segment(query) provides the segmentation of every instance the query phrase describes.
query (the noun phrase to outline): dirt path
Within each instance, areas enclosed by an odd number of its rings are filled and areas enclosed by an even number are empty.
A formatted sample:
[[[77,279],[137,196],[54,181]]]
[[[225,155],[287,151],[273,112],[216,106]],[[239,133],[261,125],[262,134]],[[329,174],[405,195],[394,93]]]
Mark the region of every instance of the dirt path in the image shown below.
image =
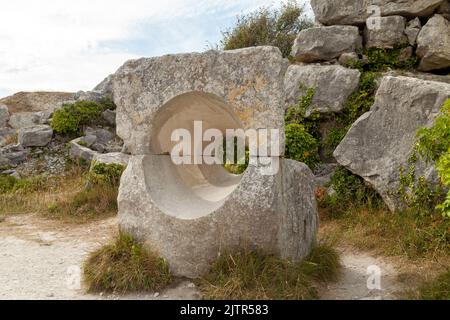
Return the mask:
[[[117,230],[117,223],[115,218],[83,225],[66,225],[53,221],[44,220],[34,215],[20,215],[7,217],[0,225],[0,299],[119,299],[119,296],[92,295],[86,294],[84,289],[79,286],[79,276],[82,264],[88,253],[106,243],[114,234]],[[174,287],[158,294],[152,293],[136,295],[121,296],[120,299],[194,299],[197,293],[191,282],[181,282]]]
[[[348,248],[340,248],[343,268],[341,277],[338,282],[329,285],[321,290],[321,299],[326,300],[392,300],[397,298],[399,293],[405,290],[398,280],[398,273],[393,265],[381,258],[376,258],[365,253],[357,252]]]
[[[188,281],[178,283],[164,292],[122,296],[110,295],[96,295],[86,294],[83,288],[78,286],[78,282],[82,264],[88,253],[106,243],[117,231],[117,220],[113,218],[89,224],[79,225],[69,225],[43,219],[33,215],[8,216],[0,225],[0,299],[153,299],[194,299],[199,298],[199,294],[192,283]],[[397,273],[392,265],[382,260],[363,253],[357,253],[349,249],[342,249],[343,273],[339,281],[321,289],[320,296],[324,299],[338,300],[343,299],[395,299],[396,293],[403,290],[397,280]],[[381,272],[380,280],[381,290],[367,288],[367,282],[370,275],[376,276],[377,266]],[[376,280],[371,282],[376,287]]]

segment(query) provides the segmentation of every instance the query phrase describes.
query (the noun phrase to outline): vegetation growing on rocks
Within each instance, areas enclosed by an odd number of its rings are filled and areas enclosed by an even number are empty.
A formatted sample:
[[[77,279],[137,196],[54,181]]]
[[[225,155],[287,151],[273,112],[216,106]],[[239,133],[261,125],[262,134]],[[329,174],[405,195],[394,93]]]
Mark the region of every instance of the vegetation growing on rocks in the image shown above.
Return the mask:
[[[272,299],[295,300],[318,299],[317,284],[336,280],[339,275],[341,265],[338,253],[328,245],[318,245],[303,262],[297,263],[277,258],[257,251],[247,250],[227,251],[222,253],[216,262],[205,276],[198,280],[198,284],[206,299],[232,300],[248,300]]]
[[[90,254],[89,258],[84,265],[84,278],[88,291],[93,292],[114,292],[121,293],[141,291],[156,291],[164,288],[172,282],[172,278],[167,261],[161,258],[155,253],[143,248],[141,244],[125,233],[120,233],[111,243]]]
[[[304,8],[296,1],[287,1],[278,9],[264,7],[247,15],[243,15],[238,17],[236,24],[232,29],[223,32],[223,39],[220,46],[225,50],[229,50],[257,46],[268,45],[278,47],[281,51],[284,57],[288,57],[295,39],[300,31],[304,29],[312,26],[312,22],[304,16]]]
[[[100,102],[90,101],[81,101],[71,104],[66,104],[60,109],[56,111],[53,115],[51,126],[56,133],[64,135],[75,135],[80,134],[84,126],[95,123],[98,123],[102,112],[108,109],[114,109],[115,107],[114,103],[108,99],[104,99]]]

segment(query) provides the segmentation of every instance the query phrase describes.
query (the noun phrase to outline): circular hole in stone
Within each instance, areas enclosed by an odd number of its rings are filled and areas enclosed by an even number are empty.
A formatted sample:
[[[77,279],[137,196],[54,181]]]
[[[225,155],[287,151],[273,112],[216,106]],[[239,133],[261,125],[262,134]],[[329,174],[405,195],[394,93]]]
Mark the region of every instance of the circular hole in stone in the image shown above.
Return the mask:
[[[152,124],[152,130],[155,134],[151,137],[150,146],[152,155],[146,157],[144,164],[145,175],[147,187],[155,204],[166,214],[182,219],[195,219],[209,214],[220,208],[229,195],[235,190],[241,179],[241,175],[236,175],[229,172],[220,164],[209,165],[205,164],[189,164],[177,165],[172,162],[170,152],[177,143],[171,141],[171,133],[177,129],[187,129],[191,134],[193,141],[194,133],[194,121],[202,121],[203,132],[210,128],[219,129],[225,137],[226,129],[242,129],[242,124],[229,105],[220,98],[214,95],[198,92],[190,92],[175,97],[161,107]],[[210,143],[206,142],[204,146]]]

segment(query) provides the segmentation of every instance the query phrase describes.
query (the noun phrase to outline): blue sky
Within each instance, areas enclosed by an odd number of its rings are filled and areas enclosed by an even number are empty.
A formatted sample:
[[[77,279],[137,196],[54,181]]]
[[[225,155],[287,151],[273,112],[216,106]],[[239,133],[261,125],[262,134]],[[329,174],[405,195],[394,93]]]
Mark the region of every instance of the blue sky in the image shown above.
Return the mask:
[[[39,90],[60,91],[90,90],[105,77],[113,72],[128,59],[155,56],[172,53],[204,51],[209,44],[217,44],[221,38],[221,31],[231,27],[234,23],[238,14],[247,13],[263,5],[279,6],[280,0],[169,0],[159,1],[137,0],[41,0],[37,1],[23,0],[3,2],[0,14],[0,97],[20,91],[35,91]]]

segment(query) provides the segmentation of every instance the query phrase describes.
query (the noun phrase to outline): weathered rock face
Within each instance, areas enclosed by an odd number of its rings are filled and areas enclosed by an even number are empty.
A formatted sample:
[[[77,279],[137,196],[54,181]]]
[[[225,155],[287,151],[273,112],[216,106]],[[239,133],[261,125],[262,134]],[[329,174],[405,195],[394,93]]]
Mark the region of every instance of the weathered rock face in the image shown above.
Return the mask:
[[[18,144],[11,144],[0,149],[0,166],[15,166],[27,160],[28,154],[29,154],[29,150],[24,148],[22,145]]]
[[[10,113],[25,112],[52,111],[60,107],[63,103],[73,102],[75,94],[74,93],[54,92],[20,92],[11,96],[1,99],[0,98],[0,103],[8,106]]]
[[[19,143],[24,147],[42,147],[47,145],[51,140],[53,135],[53,131],[51,127],[47,125],[39,125],[20,129],[18,136]]]
[[[93,161],[100,163],[109,164],[116,164],[127,165],[129,161],[130,157],[129,155],[119,152],[115,152],[113,153],[99,154],[95,154],[93,158]]]
[[[133,154],[151,154],[150,137],[157,134],[152,131],[158,128],[157,110],[164,106],[169,107],[178,103],[189,104],[197,120],[202,120],[206,123],[210,121],[209,116],[218,117],[219,115],[196,113],[195,108],[200,101],[222,105],[223,114],[219,116],[234,123],[240,123],[244,129],[253,128],[268,128],[280,130],[281,149],[284,150],[284,111],[282,107],[284,99],[284,75],[288,65],[287,60],[283,59],[279,49],[272,47],[258,47],[231,51],[209,51],[202,54],[195,53],[174,55],[129,61],[112,76],[114,99],[117,106],[117,135],[123,139],[128,151]]]
[[[7,126],[10,116],[8,108],[6,105],[1,105],[0,103],[0,128],[3,127]]]
[[[99,153],[85,146],[83,140],[80,138],[76,138],[78,139],[72,140],[69,144],[69,155],[71,159],[78,161],[85,161],[89,163],[93,160],[95,156],[99,154]]]
[[[317,208],[314,195],[315,177],[306,165],[281,158],[284,148],[284,77],[288,66],[278,49],[271,47],[258,47],[226,52],[211,51],[201,54],[175,55],[127,62],[112,78],[114,98],[117,107],[117,129],[131,155],[127,168],[122,177],[118,199],[120,228],[140,240],[147,246],[156,250],[167,259],[175,276],[197,277],[206,271],[222,250],[244,245],[298,261],[306,256],[314,243],[317,229]],[[243,175],[232,175],[219,164],[191,164],[175,165],[169,154],[173,149],[172,133],[184,129],[194,135],[194,121],[203,121],[203,131],[211,127],[225,133],[225,129],[279,129],[281,150],[270,150],[268,160],[274,165],[272,173],[254,157]]]
[[[431,126],[445,101],[450,97],[450,84],[427,81],[405,77],[394,77],[388,76],[383,78],[379,89],[376,95],[375,103],[369,112],[360,117],[354,124],[344,139],[334,152],[334,156],[338,162],[354,173],[362,177],[379,192],[391,210],[398,209],[400,205],[391,193],[399,188],[399,171],[401,166],[407,166],[407,161],[412,151],[416,133],[420,127]],[[417,167],[417,176],[423,175],[431,180],[435,173],[432,166],[422,164]]]
[[[305,95],[308,88],[314,88],[315,92],[312,103],[307,112],[309,116],[314,110],[321,113],[338,112],[344,108],[345,104],[349,97],[358,87],[360,72],[357,70],[349,69],[336,65],[331,66],[309,65],[301,66],[293,65],[288,68],[285,79],[286,101],[286,107],[296,104],[299,97]]]
[[[119,222],[121,230],[131,234],[143,242],[150,248],[155,249],[167,260],[174,275],[196,278],[206,272],[222,250],[227,248],[245,245],[278,255],[284,258],[299,260],[306,256],[314,243],[318,223],[316,203],[314,195],[314,176],[306,165],[290,160],[281,160],[279,174],[270,176],[261,174],[261,168],[257,166],[250,166],[237,184],[236,189],[223,199],[217,202],[212,198],[217,198],[218,191],[224,187],[216,184],[215,197],[205,198],[206,194],[199,193],[203,190],[191,190],[183,184],[175,183],[180,178],[177,172],[170,169],[173,164],[169,161],[164,161],[164,156],[133,156],[130,161],[122,177],[118,200],[119,206]]]
[[[427,71],[443,69],[450,67],[450,22],[441,15],[434,15],[422,29],[419,34],[417,40],[418,47],[417,48],[417,55],[422,58],[419,69],[423,71]]]
[[[405,30],[405,33],[411,46],[415,46],[416,44],[417,37],[420,31],[422,26],[419,18],[412,19],[414,20],[409,21]]]
[[[318,27],[302,30],[296,38],[291,54],[297,61],[311,63],[309,62],[325,61],[337,58],[344,53],[353,52],[357,49],[361,48],[362,44],[362,40],[357,27],[349,26],[332,26],[328,27]]]
[[[406,17],[420,17],[429,15],[442,4],[447,0],[375,0],[311,0],[311,4],[317,20],[324,25],[361,25],[366,23],[367,18],[374,14],[368,9],[372,5],[377,5],[380,9],[381,16],[385,16],[400,15]]]
[[[407,39],[405,35],[405,29],[406,19],[401,16],[391,16],[387,17],[383,17],[379,18],[379,28],[370,27],[366,26],[365,31],[366,48],[382,48],[391,49],[396,46],[401,45],[407,42]]]
[[[9,124],[12,128],[17,129],[25,128],[41,124],[47,124],[52,114],[48,111],[42,111],[40,112],[23,112],[15,113],[11,115],[9,120]]]

